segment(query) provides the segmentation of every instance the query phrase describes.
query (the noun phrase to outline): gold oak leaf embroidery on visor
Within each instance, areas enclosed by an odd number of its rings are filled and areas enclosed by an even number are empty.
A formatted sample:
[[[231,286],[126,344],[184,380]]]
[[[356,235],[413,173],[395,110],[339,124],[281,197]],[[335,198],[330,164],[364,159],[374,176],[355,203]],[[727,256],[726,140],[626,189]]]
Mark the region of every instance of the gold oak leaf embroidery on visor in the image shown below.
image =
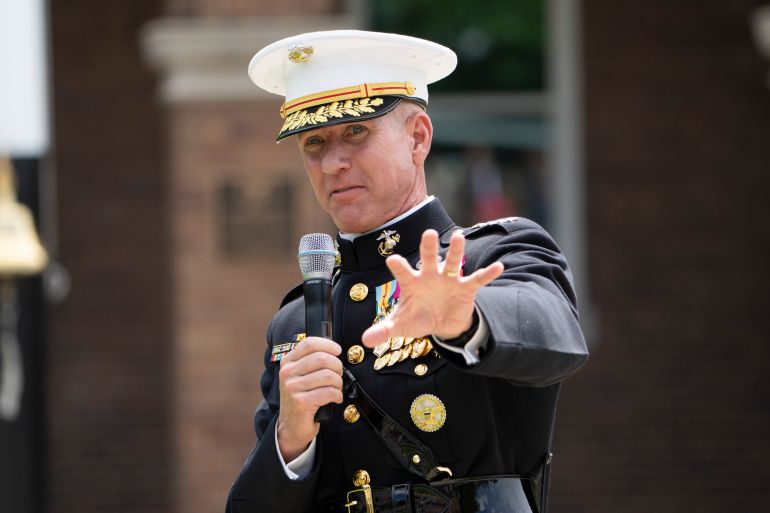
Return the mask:
[[[321,106],[313,112],[306,110],[301,110],[293,113],[287,117],[280,131],[280,133],[301,128],[309,124],[312,125],[328,122],[331,118],[342,118],[346,115],[351,116],[358,117],[366,113],[372,113],[377,112],[375,108],[383,104],[383,98],[365,98],[358,100],[347,100],[343,102],[334,102],[330,104]]]

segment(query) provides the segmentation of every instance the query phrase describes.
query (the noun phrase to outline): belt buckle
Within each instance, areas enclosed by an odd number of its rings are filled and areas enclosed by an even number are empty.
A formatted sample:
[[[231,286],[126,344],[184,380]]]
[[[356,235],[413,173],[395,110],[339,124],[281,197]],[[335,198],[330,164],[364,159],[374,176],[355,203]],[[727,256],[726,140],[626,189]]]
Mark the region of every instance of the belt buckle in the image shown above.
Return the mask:
[[[359,492],[364,494],[364,498],[366,505],[366,513],[374,513],[374,508],[371,489],[369,484],[361,486],[363,487],[356,489],[347,492],[347,502],[345,506],[347,510],[347,513],[351,513],[351,507],[356,505],[359,503],[356,501],[351,499],[351,494],[359,493]]]

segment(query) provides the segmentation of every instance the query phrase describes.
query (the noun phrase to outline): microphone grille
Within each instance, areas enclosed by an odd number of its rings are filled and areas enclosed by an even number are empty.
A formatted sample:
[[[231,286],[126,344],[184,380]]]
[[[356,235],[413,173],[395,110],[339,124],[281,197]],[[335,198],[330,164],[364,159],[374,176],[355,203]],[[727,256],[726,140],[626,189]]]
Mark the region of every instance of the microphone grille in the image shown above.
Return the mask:
[[[332,238],[328,234],[322,233],[312,233],[302,236],[299,245],[298,259],[301,271],[304,279],[315,278],[322,278],[331,279],[336,258],[336,250]]]

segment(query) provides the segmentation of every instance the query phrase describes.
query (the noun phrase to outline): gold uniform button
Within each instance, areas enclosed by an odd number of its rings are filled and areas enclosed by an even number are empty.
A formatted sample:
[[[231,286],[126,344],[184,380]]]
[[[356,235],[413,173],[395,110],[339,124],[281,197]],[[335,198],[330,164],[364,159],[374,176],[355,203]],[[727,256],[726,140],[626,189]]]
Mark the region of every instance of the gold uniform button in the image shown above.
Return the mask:
[[[415,366],[414,371],[417,376],[423,376],[427,373],[428,369],[427,365],[425,364],[419,364]]]
[[[360,418],[360,414],[356,406],[351,404],[347,406],[344,410],[343,417],[345,421],[351,424],[355,423]]]
[[[362,301],[367,297],[368,293],[368,288],[365,284],[361,283],[357,283],[351,287],[349,294],[351,299],[355,301]]]
[[[358,345],[353,345],[348,349],[347,353],[347,357],[348,361],[352,364],[356,364],[361,363],[364,359],[364,350],[362,346]]]
[[[369,473],[365,470],[358,470],[354,473],[353,480],[353,486],[359,487],[370,484],[370,477]]]

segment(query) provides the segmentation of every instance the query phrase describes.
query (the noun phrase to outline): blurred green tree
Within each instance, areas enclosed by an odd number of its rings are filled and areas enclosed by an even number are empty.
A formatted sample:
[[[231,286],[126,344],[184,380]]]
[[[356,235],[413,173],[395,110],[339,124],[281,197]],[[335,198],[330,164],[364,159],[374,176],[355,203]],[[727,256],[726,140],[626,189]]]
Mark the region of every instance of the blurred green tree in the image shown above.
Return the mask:
[[[544,53],[545,9],[543,0],[484,0],[477,3],[466,0],[371,0],[371,25],[374,30],[399,33],[432,40],[453,48],[458,53],[458,67],[456,72],[431,87],[432,91],[535,91],[544,89]]]

